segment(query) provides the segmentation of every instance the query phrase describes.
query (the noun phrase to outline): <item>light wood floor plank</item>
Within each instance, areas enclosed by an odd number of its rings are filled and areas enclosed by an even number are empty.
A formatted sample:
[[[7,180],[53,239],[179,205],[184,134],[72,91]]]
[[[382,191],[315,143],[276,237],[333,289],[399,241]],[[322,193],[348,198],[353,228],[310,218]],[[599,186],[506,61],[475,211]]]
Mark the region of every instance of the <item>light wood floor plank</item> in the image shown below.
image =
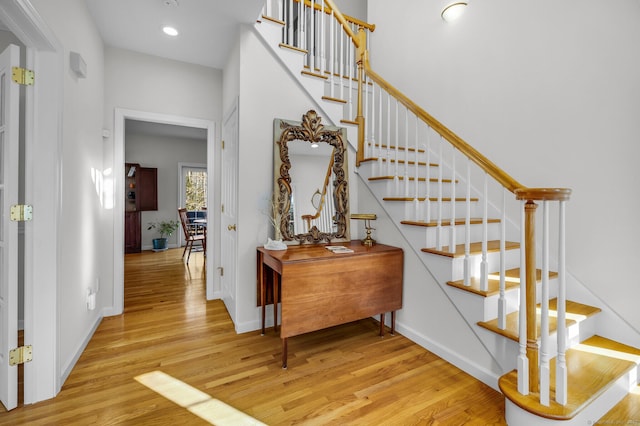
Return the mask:
[[[123,315],[104,319],[56,398],[0,414],[0,425],[31,424],[97,425],[128,424],[143,425],[210,424],[203,419],[135,380],[138,376],[158,370],[266,424],[277,425],[375,424],[504,425],[504,402],[501,394],[481,383],[400,335],[379,337],[377,324],[372,318],[289,339],[289,369],[280,368],[281,341],[271,328],[264,337],[258,331],[237,335],[221,300],[206,302],[204,260],[201,253],[193,253],[188,267],[180,259],[182,251],[178,249],[159,253],[147,252],[125,256],[125,311]]]

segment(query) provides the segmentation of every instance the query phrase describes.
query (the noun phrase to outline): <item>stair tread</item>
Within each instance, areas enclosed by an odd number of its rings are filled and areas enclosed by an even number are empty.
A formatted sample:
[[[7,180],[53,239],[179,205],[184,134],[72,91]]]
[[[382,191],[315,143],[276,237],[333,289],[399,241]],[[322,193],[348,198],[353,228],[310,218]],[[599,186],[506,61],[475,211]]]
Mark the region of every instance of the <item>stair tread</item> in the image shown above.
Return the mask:
[[[404,176],[399,176],[388,175],[384,176],[376,176],[367,178],[369,181],[392,180],[396,178],[400,180],[404,180]],[[445,179],[439,180],[436,178],[430,178],[429,181],[436,183],[440,181],[444,183],[452,183],[452,179]],[[426,178],[422,177],[418,177],[418,181],[425,182]],[[415,181],[415,177],[408,177],[409,181]],[[458,179],[454,181],[458,184]]]
[[[518,318],[519,312],[515,311],[507,315],[506,320],[506,328],[503,330],[498,327],[498,318],[487,321],[479,321],[478,325],[503,336],[515,341],[519,340],[518,323]],[[591,306],[568,300],[566,301],[566,325],[568,326],[581,321],[600,312],[600,308]],[[555,333],[557,329],[557,319],[555,315],[550,315],[549,320],[549,333]],[[549,311],[557,311],[557,299],[549,299]],[[540,304],[538,304],[537,323],[537,335],[540,336]]]
[[[383,197],[383,201],[402,202],[413,201],[417,199],[414,197]],[[454,201],[461,202],[465,202],[467,198],[457,197]],[[444,202],[450,202],[451,198],[447,197],[443,197],[441,200]],[[435,197],[430,197],[428,200],[434,202],[439,200]],[[425,201],[427,197],[418,197],[417,200],[420,201]],[[472,197],[469,201],[476,202],[480,199]]]
[[[363,162],[378,161],[379,157],[368,157],[370,158],[365,158],[360,161]],[[405,161],[405,160],[400,159],[396,161],[395,159],[389,159],[389,162],[392,163],[405,164]],[[410,160],[406,162],[406,164],[412,165],[416,165],[415,161]],[[424,162],[419,161],[418,164],[420,166],[426,166],[427,164],[428,163]],[[429,166],[436,167],[440,165],[436,163],[429,163]],[[388,160],[385,158],[381,158],[382,162],[386,162]]]
[[[438,222],[434,220],[428,222],[424,221],[416,221],[402,220],[401,224],[414,226],[429,227],[434,227],[438,226]],[[470,218],[470,224],[483,224],[483,219],[481,218]],[[455,218],[455,225],[465,225],[467,219],[463,218]],[[486,220],[489,223],[499,223],[501,219],[494,218],[490,218]],[[451,226],[451,220],[442,220],[441,223],[442,226]]]
[[[480,289],[481,283],[479,277],[471,277],[470,283],[469,287],[464,285],[464,279],[460,280],[447,282],[448,285],[486,297],[494,295],[499,293],[500,280],[500,276],[499,272],[493,272],[488,274],[488,290],[484,291]],[[520,268],[514,268],[505,271],[505,285],[506,289],[518,288],[520,285]],[[536,269],[537,283],[541,282],[542,277],[542,273],[541,269]],[[558,274],[550,270],[549,275],[550,278],[556,278]]]
[[[403,146],[399,146],[382,144],[382,145],[377,143],[367,142],[367,145],[371,147],[386,149],[392,150],[405,151],[415,152],[417,150],[413,147],[411,147],[407,148]],[[427,152],[423,149],[419,148],[417,151],[421,153]]]
[[[421,251],[427,253],[445,256],[453,258],[457,258],[465,256],[465,244],[460,244],[455,246],[455,252],[450,252],[448,246],[443,247],[441,251],[434,248],[422,248]],[[496,252],[500,250],[500,240],[492,240],[487,242],[487,252]],[[475,242],[470,244],[470,255],[482,254],[482,242]],[[520,246],[518,242],[505,241],[505,249],[508,250],[518,249]]]
[[[499,380],[500,389],[506,397],[521,408],[539,416],[555,420],[568,420],[574,417],[598,396],[606,390],[617,380],[640,363],[640,350],[599,336],[594,336],[566,351],[567,376],[569,385],[568,390],[567,404],[563,406],[555,402],[555,360],[550,361],[550,407],[539,404],[539,394],[533,393],[522,395],[517,391],[517,371],[514,370],[502,376]]]

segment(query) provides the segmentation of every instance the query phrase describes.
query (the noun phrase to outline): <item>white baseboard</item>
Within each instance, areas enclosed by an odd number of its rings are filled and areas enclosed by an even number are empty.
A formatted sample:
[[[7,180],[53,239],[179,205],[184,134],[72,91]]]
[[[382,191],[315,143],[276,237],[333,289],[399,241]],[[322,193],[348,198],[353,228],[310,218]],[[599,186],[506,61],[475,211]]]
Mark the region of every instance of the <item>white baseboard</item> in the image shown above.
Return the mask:
[[[467,358],[432,340],[411,328],[404,325],[400,322],[396,321],[396,330],[401,334],[410,340],[448,362],[464,371],[499,392],[498,380],[500,376]]]
[[[63,369],[62,374],[60,380],[60,386],[62,386],[70,374],[78,360],[84,351],[94,334],[97,328],[100,324],[104,316],[99,315],[96,319],[88,334],[85,337],[75,352],[75,353],[71,360],[67,363]]]

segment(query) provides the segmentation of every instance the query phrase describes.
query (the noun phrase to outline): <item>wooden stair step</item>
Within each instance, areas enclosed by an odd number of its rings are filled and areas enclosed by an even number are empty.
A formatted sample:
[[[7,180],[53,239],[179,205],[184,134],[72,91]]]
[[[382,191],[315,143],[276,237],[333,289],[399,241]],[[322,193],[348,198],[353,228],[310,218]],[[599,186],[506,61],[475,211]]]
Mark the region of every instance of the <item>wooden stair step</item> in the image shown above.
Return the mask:
[[[338,98],[326,96],[322,96],[322,98],[323,100],[333,102],[342,104],[346,104],[347,102],[346,100]]]
[[[422,248],[421,251],[426,253],[439,255],[454,258],[465,257],[465,244],[460,244],[455,247],[455,252],[450,252],[449,247],[445,246],[440,250],[433,248]],[[492,240],[487,242],[487,252],[496,252],[500,251],[500,240]],[[475,242],[470,244],[470,255],[482,254],[482,242]],[[510,250],[519,249],[520,245],[518,242],[505,241],[505,249]]]
[[[417,199],[414,197],[383,197],[383,201],[400,202],[412,202]],[[453,200],[449,197],[444,197],[440,199],[436,197],[429,197],[429,201],[435,202],[440,200],[444,202],[450,202]],[[468,200],[462,197],[455,198],[455,202],[464,202]],[[418,197],[417,200],[420,201],[425,201],[427,197]],[[470,200],[472,202],[476,202],[480,199],[472,197]]]
[[[471,277],[470,283],[469,287],[464,285],[464,279],[455,281],[448,281],[447,285],[454,287],[477,294],[484,297],[492,296],[499,293],[500,279],[500,272],[494,272],[488,274],[488,290],[485,291],[481,290],[481,281],[479,277]],[[505,270],[505,284],[506,290],[520,287],[520,268]],[[542,273],[541,269],[536,269],[536,278],[538,283],[540,283],[542,279]],[[549,278],[552,279],[557,277],[557,272],[549,271]]]
[[[401,224],[413,226],[428,227],[434,227],[438,226],[438,222],[434,220],[428,222],[424,221],[416,221],[402,220]],[[475,225],[484,223],[482,218],[470,218],[470,224]],[[465,225],[467,219],[463,218],[456,218],[454,224],[457,225]],[[441,220],[441,226],[451,226],[451,219]],[[500,223],[500,219],[490,218],[486,220],[489,223]]]
[[[367,142],[368,146],[378,148],[393,150],[403,151],[407,150],[411,152],[415,152],[416,150],[416,149],[412,147],[407,148],[403,146],[399,146],[382,144]],[[418,148],[417,152],[422,153],[427,152],[423,149]]]
[[[394,180],[396,177],[400,180],[404,180],[404,176],[395,176],[389,175],[387,176],[381,176],[369,177],[368,180],[371,181]],[[428,182],[439,183],[437,182],[450,183],[454,182],[450,179],[444,179],[440,180],[436,178],[430,178]],[[419,177],[418,180],[420,182],[425,182],[427,178]],[[409,177],[408,180],[411,181],[416,181],[415,177]],[[458,180],[455,180],[455,183],[458,183]]]
[[[498,327],[498,318],[488,321],[479,321],[478,325],[490,331],[494,332],[517,342],[519,340],[518,321],[519,312],[515,311],[507,315],[506,320],[506,328],[503,330]],[[600,308],[582,304],[574,301],[567,300],[566,305],[566,326],[572,325],[598,313],[602,311]],[[549,334],[555,333],[557,329],[557,319],[555,315],[550,315],[549,320]],[[557,299],[549,299],[549,311],[553,312],[557,311]],[[538,304],[537,313],[537,335],[540,336],[540,304]]]
[[[363,162],[378,161],[379,157],[371,157],[367,158],[364,158],[364,159],[360,161]],[[389,162],[392,163],[405,164],[405,160],[400,159],[396,161],[395,159],[389,159]],[[440,165],[436,163],[429,163],[429,166],[433,167],[437,167]],[[416,165],[415,161],[407,161],[406,164],[412,165]],[[419,160],[418,165],[421,166],[425,166],[428,164],[425,162],[420,162]],[[384,163],[388,160],[385,158],[381,158],[381,159]]]
[[[517,371],[513,370],[499,378],[499,386],[505,397],[523,409],[538,416],[554,420],[570,420],[611,386],[616,381],[640,363],[640,350],[599,336],[594,336],[566,351],[566,359],[568,382],[568,391],[567,404],[563,406],[555,402],[555,360],[550,361],[550,407],[545,406],[539,403],[539,393],[534,393],[524,396],[517,391]],[[615,417],[617,423],[622,419],[635,419],[639,417]],[[633,410],[639,410],[636,405]]]

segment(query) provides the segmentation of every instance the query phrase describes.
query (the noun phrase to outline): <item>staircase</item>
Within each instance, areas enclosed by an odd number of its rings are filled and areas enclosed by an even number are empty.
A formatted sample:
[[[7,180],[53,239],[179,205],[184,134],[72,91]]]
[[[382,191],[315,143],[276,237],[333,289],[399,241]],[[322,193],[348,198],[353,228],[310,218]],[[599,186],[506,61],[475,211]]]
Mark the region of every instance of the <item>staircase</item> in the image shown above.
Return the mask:
[[[413,250],[491,355],[495,364],[489,368],[496,381],[484,380],[505,394],[506,421],[513,425],[540,425],[563,420],[564,424],[591,424],[597,421],[640,421],[640,394],[638,390],[639,349],[613,340],[629,335],[625,325],[566,273],[564,263],[564,205],[571,191],[563,189],[533,189],[523,187],[405,97],[369,69],[365,35],[375,27],[339,13],[331,1],[322,2],[289,0],[269,1],[255,28],[274,55],[315,101],[314,107],[326,122],[347,128],[349,142],[357,152],[357,173],[406,240],[405,250]],[[550,219],[558,215],[557,240],[550,240]],[[597,335],[612,330],[613,339]],[[531,243],[541,233],[540,246]],[[534,215],[540,204],[542,217]]]

